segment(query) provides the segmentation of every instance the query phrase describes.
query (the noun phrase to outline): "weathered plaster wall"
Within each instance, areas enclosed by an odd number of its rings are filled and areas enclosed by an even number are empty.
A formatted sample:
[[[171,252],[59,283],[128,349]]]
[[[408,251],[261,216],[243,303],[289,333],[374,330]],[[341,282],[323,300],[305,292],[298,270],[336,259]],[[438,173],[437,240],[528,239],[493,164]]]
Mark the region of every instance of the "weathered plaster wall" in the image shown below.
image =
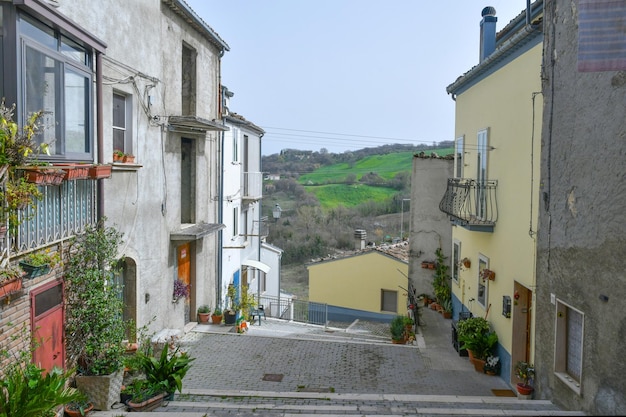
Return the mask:
[[[437,248],[441,247],[445,255],[450,259],[451,253],[451,226],[448,216],[439,209],[439,203],[446,191],[447,179],[453,177],[453,160],[414,156],[411,182],[410,231],[409,276],[418,294],[425,293],[434,295],[432,284],[433,271],[421,268],[421,261],[436,259],[435,252]]]
[[[540,209],[538,250],[537,291],[536,384],[540,397],[548,398],[569,409],[583,409],[593,415],[626,414],[626,365],[620,343],[626,338],[626,274],[622,263],[626,248],[626,165],[624,161],[626,154],[626,71],[577,72],[578,3],[564,0],[547,0],[545,4],[546,39],[544,53],[544,111],[542,159],[542,205]],[[555,330],[556,315],[551,295],[584,313],[583,356],[581,395],[577,394],[554,374]],[[608,295],[608,301],[601,301],[600,295]]]

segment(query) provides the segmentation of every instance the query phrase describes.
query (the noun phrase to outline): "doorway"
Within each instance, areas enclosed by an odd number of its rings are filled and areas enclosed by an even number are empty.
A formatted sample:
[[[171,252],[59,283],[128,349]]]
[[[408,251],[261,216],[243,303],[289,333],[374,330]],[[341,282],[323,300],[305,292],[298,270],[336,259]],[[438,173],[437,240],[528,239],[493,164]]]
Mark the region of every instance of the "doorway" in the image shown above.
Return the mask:
[[[193,258],[192,249],[193,249],[191,243],[187,242],[177,247],[177,278],[190,287],[190,292],[189,297],[184,298],[185,305],[184,308],[184,323],[187,324],[192,320],[196,320],[195,313],[195,284],[192,279],[192,256]]]
[[[34,349],[32,357],[32,362],[41,368],[47,371],[51,370],[55,367],[63,369],[65,362],[64,335],[64,326],[63,281],[56,280],[32,290],[30,294],[31,308],[31,339],[34,345]]]
[[[517,361],[530,361],[531,345],[532,299],[532,291],[518,282],[514,282],[514,296],[512,312],[513,323],[512,324],[511,372],[510,382],[513,385],[520,381],[515,377],[513,370]]]

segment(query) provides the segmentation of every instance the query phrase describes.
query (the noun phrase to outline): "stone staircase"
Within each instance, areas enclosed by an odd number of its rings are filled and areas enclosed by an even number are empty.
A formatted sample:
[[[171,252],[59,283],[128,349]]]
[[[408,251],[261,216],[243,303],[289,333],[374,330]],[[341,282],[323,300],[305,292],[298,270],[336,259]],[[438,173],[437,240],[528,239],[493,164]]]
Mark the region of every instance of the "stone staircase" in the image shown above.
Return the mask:
[[[351,394],[311,392],[227,391],[184,390],[184,394],[177,394],[175,400],[165,403],[151,413],[125,413],[123,409],[93,412],[90,416],[97,417],[139,416],[164,417],[178,416],[189,417],[232,416],[319,416],[323,417],[336,416],[581,416],[586,414],[579,411],[564,411],[547,400],[525,400],[512,397],[488,397],[437,395]]]

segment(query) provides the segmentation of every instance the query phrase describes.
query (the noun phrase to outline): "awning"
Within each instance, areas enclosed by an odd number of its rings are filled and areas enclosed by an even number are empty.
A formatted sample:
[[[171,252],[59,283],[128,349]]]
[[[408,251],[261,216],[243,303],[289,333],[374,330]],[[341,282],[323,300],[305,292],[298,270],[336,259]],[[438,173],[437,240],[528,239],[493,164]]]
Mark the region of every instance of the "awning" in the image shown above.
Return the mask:
[[[268,273],[270,271],[271,267],[261,262],[254,260],[246,260],[242,262],[242,266],[250,266],[260,270],[264,272],[264,273]]]

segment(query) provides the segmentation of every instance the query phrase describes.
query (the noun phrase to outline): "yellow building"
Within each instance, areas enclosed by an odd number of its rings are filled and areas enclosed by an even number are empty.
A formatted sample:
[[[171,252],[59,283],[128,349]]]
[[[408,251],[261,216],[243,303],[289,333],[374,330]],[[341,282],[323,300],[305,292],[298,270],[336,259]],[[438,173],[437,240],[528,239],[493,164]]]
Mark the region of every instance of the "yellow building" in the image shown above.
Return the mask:
[[[449,215],[453,225],[452,238],[452,280],[454,319],[459,318],[459,311],[471,311],[474,316],[486,317],[499,337],[497,352],[502,365],[501,377],[513,385],[518,381],[511,371],[518,360],[534,361],[534,305],[536,241],[539,200],[539,169],[540,161],[542,98],[541,93],[542,33],[541,29],[542,1],[535,1],[528,14],[522,13],[495,36],[495,9],[488,7],[483,10],[481,25],[481,62],[450,85],[447,90],[456,102],[456,145],[454,178],[450,178],[440,209]],[[492,279],[481,273],[485,268],[495,273]],[[470,261],[467,267],[462,261],[466,258]]]
[[[398,314],[407,314],[408,263],[405,257],[406,251],[390,247],[365,248],[345,257],[319,261],[307,265],[309,276],[309,301],[328,304],[328,316],[330,321],[350,321],[357,318],[361,319],[386,321]],[[409,247],[404,243],[400,245],[403,249]]]

